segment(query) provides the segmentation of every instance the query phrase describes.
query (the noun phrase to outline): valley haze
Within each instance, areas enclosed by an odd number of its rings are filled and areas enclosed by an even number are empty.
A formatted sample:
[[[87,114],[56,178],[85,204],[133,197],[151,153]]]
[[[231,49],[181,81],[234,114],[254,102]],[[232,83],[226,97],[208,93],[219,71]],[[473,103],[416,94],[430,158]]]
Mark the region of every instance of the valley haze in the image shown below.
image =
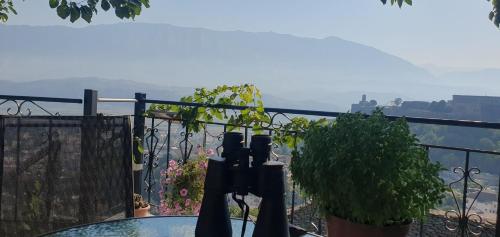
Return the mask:
[[[163,99],[174,99],[192,93],[192,88],[201,86],[212,87],[223,84],[253,83],[266,94],[275,96],[274,102],[265,104],[294,105],[313,104],[315,108],[345,111],[364,94],[384,104],[399,96],[405,100],[433,100],[450,99],[452,94],[469,94],[498,96],[500,69],[489,69],[474,71],[460,71],[437,74],[401,58],[368,46],[335,37],[321,39],[300,37],[269,32],[217,31],[199,28],[180,27],[166,24],[127,24],[99,25],[78,28],[59,26],[18,26],[0,25],[0,81],[1,93],[24,94],[22,83],[50,82],[55,88],[77,90],[80,96],[83,87],[110,91],[148,92]],[[124,81],[114,82],[108,79],[119,79]],[[39,96],[44,90],[37,90]]]

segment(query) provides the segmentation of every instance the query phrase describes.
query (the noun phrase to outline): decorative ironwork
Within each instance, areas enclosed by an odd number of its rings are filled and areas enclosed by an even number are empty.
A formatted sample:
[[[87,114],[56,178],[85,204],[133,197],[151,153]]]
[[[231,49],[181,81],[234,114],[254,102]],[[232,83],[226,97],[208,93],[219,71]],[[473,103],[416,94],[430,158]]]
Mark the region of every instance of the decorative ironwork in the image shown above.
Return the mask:
[[[12,99],[4,99],[4,100],[0,102],[0,106],[1,106],[5,104],[11,104],[11,105],[7,107],[6,112],[7,115],[12,116],[31,116],[32,114],[32,109],[24,106],[32,105],[34,106],[48,115],[53,116],[60,116],[60,112],[52,113],[50,112],[34,101],[30,100],[20,100],[20,101]]]
[[[143,181],[145,185],[144,189],[147,193],[148,202],[151,202],[151,193],[153,188],[156,184],[156,180],[154,177],[154,169],[159,166],[159,156],[161,152],[169,141],[169,137],[165,136],[160,133],[160,126],[166,121],[164,120],[160,121],[159,123],[155,124],[155,118],[151,118],[151,127],[146,129],[146,134],[144,139],[147,150],[143,154],[143,163],[146,168],[146,172]],[[169,128],[167,132],[170,133],[170,125]],[[159,142],[163,139],[162,143]]]
[[[485,234],[487,230],[483,225],[483,218],[472,210],[478,198],[484,187],[475,180],[474,176],[482,172],[476,168],[469,168],[469,153],[500,155],[496,152],[453,147],[421,144],[427,149],[431,148],[467,152],[465,168],[457,168],[452,171],[462,176],[456,181],[449,184],[455,200],[456,210],[446,211],[446,228],[464,236]],[[207,122],[201,121],[189,121],[204,125],[200,132],[192,133],[186,127],[182,127],[180,132],[174,131],[176,141],[172,143],[179,147],[172,147],[175,151],[176,161],[185,162],[190,158],[193,149],[197,143],[199,148],[215,147],[218,154],[220,154],[220,144],[225,132],[235,129],[244,133],[245,145],[249,142],[254,124],[248,124],[244,121],[240,124],[231,124],[227,120]],[[294,121],[294,115],[311,116],[318,116],[324,118],[336,117],[342,113],[319,111],[282,109],[278,108],[265,108],[265,122],[260,124],[261,131],[270,135],[277,133],[288,132],[287,136],[292,137],[293,141],[286,138],[287,142],[294,142],[291,155],[289,149],[284,149],[280,145],[273,143],[271,159],[284,161],[287,168],[297,154],[297,137],[300,137],[300,131],[291,131],[298,128],[290,125],[289,121]],[[425,124],[454,125],[464,127],[487,128],[495,128],[500,129],[500,124],[480,122],[418,118],[405,118],[408,122]],[[190,103],[153,100],[146,100],[146,103],[175,104],[174,105],[213,108],[220,108],[225,110],[234,117],[238,117],[244,109],[249,107],[235,106],[213,105]],[[289,189],[291,196],[288,204],[291,205],[290,223],[294,223],[294,210],[303,205],[305,200],[296,193],[296,185],[289,179]],[[319,233],[324,229],[317,213],[311,213],[309,223],[316,223],[315,231]],[[457,184],[463,185],[463,196],[457,195]],[[207,128],[213,125],[218,126],[219,130],[210,132]],[[392,120],[399,118],[394,116],[387,117]],[[171,117],[167,119],[179,120],[180,118]],[[422,235],[423,226],[421,222],[420,230]],[[201,140],[199,135],[203,136]],[[475,191],[471,191],[473,187]]]
[[[188,132],[187,128],[186,131],[181,132],[180,136],[185,138],[179,142],[179,147],[180,149],[183,162],[184,163],[186,163],[190,156],[194,147],[193,143],[188,139],[192,137],[193,137],[193,133],[189,132]]]
[[[482,217],[476,213],[471,213],[471,209],[481,193],[485,189],[480,183],[475,180],[473,176],[479,174],[481,171],[477,167],[469,168],[469,152],[467,152],[465,169],[461,167],[454,168],[453,173],[461,175],[459,179],[453,182],[448,185],[450,189],[456,205],[456,210],[450,210],[445,212],[445,227],[450,231],[455,231],[460,232],[461,236],[469,236],[470,233],[475,236],[479,236],[482,234],[483,226],[482,228],[483,221]],[[455,184],[461,183],[459,182],[463,182],[462,203],[459,205],[459,200],[453,188]],[[478,187],[479,187],[475,193],[472,200],[468,206],[467,201],[469,190],[469,181]]]
[[[280,116],[284,118],[286,120],[290,122],[292,119],[287,115],[285,113],[277,112],[273,114],[269,112],[266,112],[267,117],[268,115],[269,121],[262,127],[268,130],[280,130],[284,128],[285,124],[282,120],[276,119]]]

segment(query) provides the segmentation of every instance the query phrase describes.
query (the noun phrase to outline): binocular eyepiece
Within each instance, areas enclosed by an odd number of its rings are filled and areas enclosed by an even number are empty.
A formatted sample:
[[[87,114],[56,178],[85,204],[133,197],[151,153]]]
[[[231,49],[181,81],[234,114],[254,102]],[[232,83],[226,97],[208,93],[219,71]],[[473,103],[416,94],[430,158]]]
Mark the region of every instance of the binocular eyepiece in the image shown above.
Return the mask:
[[[195,232],[195,237],[232,237],[232,231],[226,194],[232,193],[234,198],[236,194],[244,196],[250,193],[262,198],[256,223],[253,234],[254,237],[289,237],[289,233],[284,196],[285,191],[283,163],[270,161],[271,146],[272,142],[271,137],[266,135],[255,135],[251,137],[250,148],[244,147],[244,137],[241,133],[233,132],[224,133],[222,158],[213,159],[209,160],[204,189],[205,190]],[[253,158],[250,166],[250,156]]]
[[[250,150],[250,154],[253,158],[252,167],[260,166],[268,160],[270,159],[271,146],[272,142],[271,137],[267,135],[254,135],[251,137]],[[223,145],[223,151],[221,155],[222,157],[226,158],[226,164],[231,165],[237,164],[239,159],[238,152],[240,152],[243,147],[243,140],[244,138],[242,133],[234,132],[228,132],[224,134]]]

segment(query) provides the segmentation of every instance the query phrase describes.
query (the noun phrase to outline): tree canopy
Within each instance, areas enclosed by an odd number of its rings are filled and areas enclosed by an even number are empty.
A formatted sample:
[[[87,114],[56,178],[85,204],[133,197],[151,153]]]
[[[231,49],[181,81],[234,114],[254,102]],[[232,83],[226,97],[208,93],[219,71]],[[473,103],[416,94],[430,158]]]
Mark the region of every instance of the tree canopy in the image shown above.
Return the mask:
[[[107,11],[113,8],[116,16],[122,19],[132,19],[141,14],[142,8],[150,8],[149,0],[81,0],[77,1],[67,0],[48,0],[49,6],[55,10],[58,16],[64,19],[69,19],[72,23],[80,19],[82,19],[89,23],[91,22],[93,15],[97,14],[100,9]],[[17,14],[13,1],[14,0],[0,0],[0,22],[6,22],[11,14]],[[493,7],[489,15],[489,19],[498,27],[500,27],[500,0],[486,0],[492,3]],[[412,5],[412,0],[379,0],[384,4],[390,3],[392,5],[396,5],[401,8],[404,4]]]
[[[72,23],[80,19],[82,19],[89,23],[91,22],[93,16],[98,13],[98,9],[101,10],[107,11],[113,8],[116,16],[122,19],[133,19],[137,16],[140,15],[143,8],[150,8],[149,0],[85,0],[78,1],[64,0],[48,0],[49,6],[54,9],[59,17],[63,19],[69,19]],[[13,0],[0,0],[0,21],[6,22],[8,19],[10,14],[17,14],[14,5]]]

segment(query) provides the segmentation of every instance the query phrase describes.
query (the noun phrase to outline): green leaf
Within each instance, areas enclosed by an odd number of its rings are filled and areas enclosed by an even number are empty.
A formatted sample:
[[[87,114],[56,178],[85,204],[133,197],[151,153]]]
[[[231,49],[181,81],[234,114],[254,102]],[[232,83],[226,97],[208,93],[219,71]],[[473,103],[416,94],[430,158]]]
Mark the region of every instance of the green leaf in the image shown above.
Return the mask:
[[[223,114],[217,109],[212,109],[211,112],[218,120],[223,120]]]
[[[49,0],[49,6],[52,8],[56,8],[59,4],[59,0]]]
[[[141,4],[140,0],[129,0],[128,2],[132,4],[132,5],[139,6],[140,8]]]
[[[60,5],[57,8],[57,13],[60,18],[65,19],[70,15],[70,11],[66,0],[62,0]]]
[[[147,8],[149,8],[150,7],[149,0],[140,0],[141,3]]]
[[[141,13],[142,8],[139,6],[133,5],[131,8],[133,9],[134,15],[134,16],[136,15],[140,15]]]
[[[9,5],[8,7],[11,12],[16,15],[17,15],[17,11],[15,10],[13,6]]]
[[[126,7],[117,7],[116,6],[115,11],[116,16],[120,18],[121,19],[125,18],[129,18],[130,17],[130,13],[128,8]]]
[[[108,11],[110,8],[110,4],[108,0],[102,0],[101,3],[101,7],[104,11]]]
[[[91,22],[92,14],[92,9],[90,7],[86,6],[82,6],[81,9],[81,15],[82,19],[86,20],[85,21],[89,23]]]
[[[0,11],[0,21],[3,22],[7,22],[8,18],[8,15],[4,13],[1,13]]]
[[[142,145],[138,145],[137,148],[138,152],[141,154],[145,153],[144,152],[144,149]]]
[[[75,4],[77,3],[72,2],[70,8],[70,22],[74,23],[74,22],[80,18],[81,12],[80,8]]]

